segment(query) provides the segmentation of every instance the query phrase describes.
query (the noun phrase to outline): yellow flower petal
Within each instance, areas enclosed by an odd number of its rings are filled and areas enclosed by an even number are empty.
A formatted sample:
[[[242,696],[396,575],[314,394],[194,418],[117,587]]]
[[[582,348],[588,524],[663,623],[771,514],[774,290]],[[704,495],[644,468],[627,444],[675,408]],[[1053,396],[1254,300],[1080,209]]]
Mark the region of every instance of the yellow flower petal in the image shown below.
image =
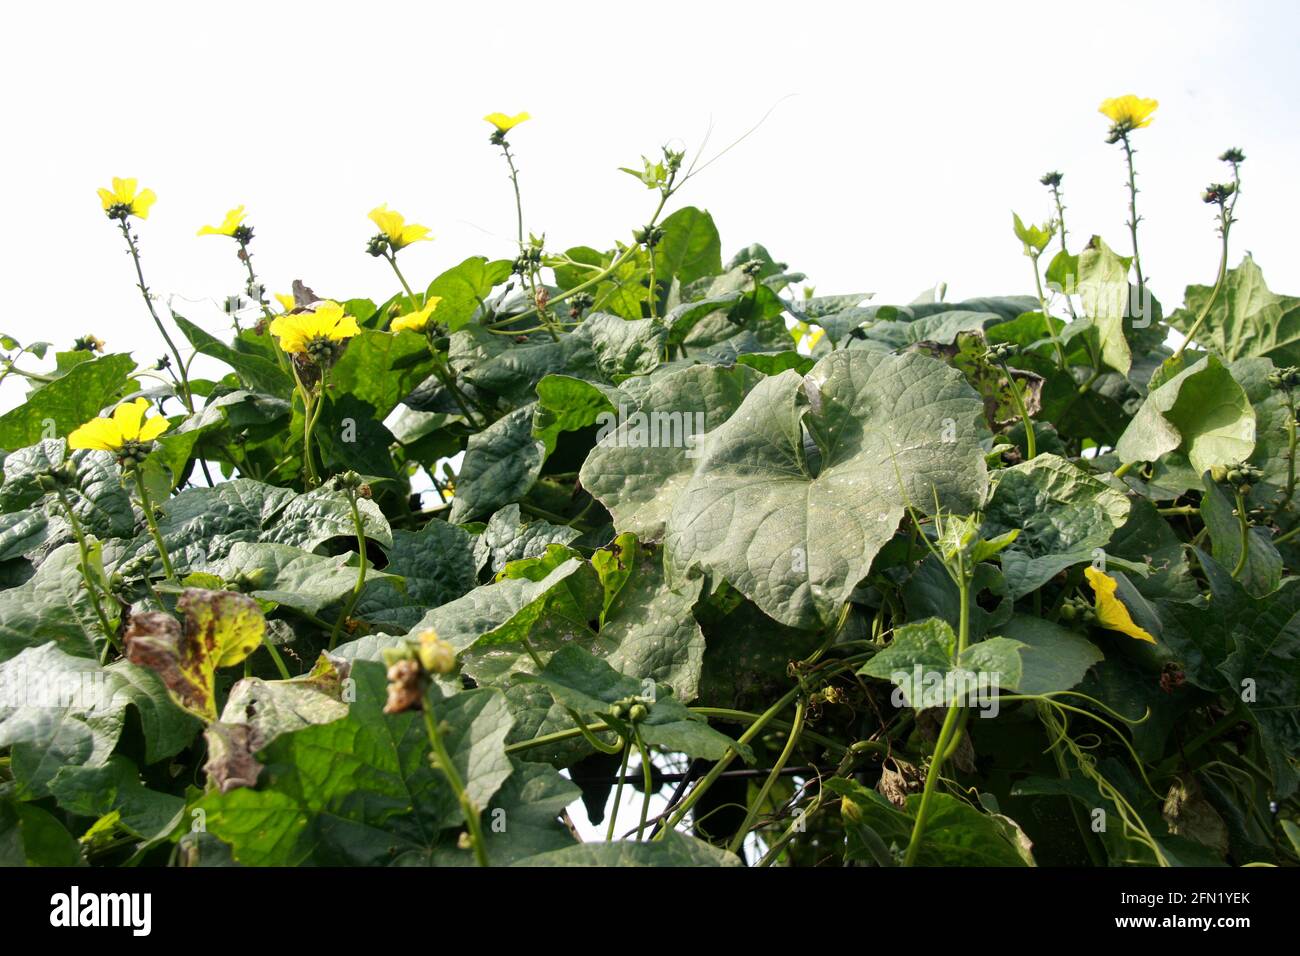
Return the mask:
[[[125,204],[130,204],[135,196],[137,184],[137,180],[133,178],[123,178],[113,177],[112,184],[113,191],[118,201]]]
[[[390,325],[390,330],[396,332],[407,330],[419,332],[424,330],[428,325],[433,314],[442,297],[431,296],[420,311],[401,316],[393,320]]]
[[[297,308],[296,298],[291,294],[274,293],[274,296],[280,304],[285,312],[291,312]]]
[[[115,193],[105,188],[99,188],[97,192],[101,200],[102,208],[106,211],[118,202]]]
[[[113,413],[113,418],[124,440],[138,440],[143,417],[148,407],[148,400],[140,398],[132,402],[119,404]]]
[[[241,205],[228,211],[221,225],[217,226],[205,225],[198,232],[198,236],[209,235],[232,236],[246,218],[245,207]]]
[[[69,447],[73,449],[87,449],[113,452],[119,450],[123,443],[119,428],[112,419],[95,418],[73,430],[68,438]]]
[[[1116,595],[1118,581],[1090,565],[1085,570],[1085,575],[1096,596],[1095,608],[1099,624],[1106,629],[1118,631],[1136,639],[1157,643],[1153,636],[1134,622],[1129,611]]]
[[[1149,126],[1152,121],[1151,116],[1158,107],[1158,100],[1140,98],[1131,93],[1123,96],[1104,100],[1098,110],[1108,117],[1115,125],[1133,129]]]
[[[134,199],[131,204],[133,213],[141,219],[147,219],[149,210],[157,198],[153,190],[149,189],[144,189]]]
[[[147,419],[143,424],[139,433],[138,440],[144,442],[152,441],[156,439],[171,427],[171,423],[161,416],[154,416]]]
[[[495,126],[500,132],[505,133],[521,123],[532,118],[529,113],[523,112],[510,116],[500,112],[494,112],[485,116],[484,120]]]

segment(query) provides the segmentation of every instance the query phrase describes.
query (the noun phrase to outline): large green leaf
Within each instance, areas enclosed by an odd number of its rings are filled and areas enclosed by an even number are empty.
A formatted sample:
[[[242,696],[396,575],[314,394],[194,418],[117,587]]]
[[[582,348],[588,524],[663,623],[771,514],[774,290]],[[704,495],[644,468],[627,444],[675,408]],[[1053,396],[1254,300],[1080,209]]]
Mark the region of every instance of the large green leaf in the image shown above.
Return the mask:
[[[287,395],[294,389],[294,382],[289,372],[282,368],[272,359],[227,345],[184,318],[173,313],[173,317],[178,327],[198,352],[219,359],[234,369],[241,382],[253,390],[273,395]]]
[[[1260,269],[1248,253],[1236,269],[1229,270],[1223,289],[1211,308],[1198,334],[1197,342],[1215,351],[1226,363],[1249,357],[1268,357],[1280,366],[1300,364],[1300,298],[1275,294],[1268,289]],[[1213,298],[1213,287],[1192,285],[1185,290],[1185,307],[1169,316],[1169,323],[1186,334]]]
[[[57,436],[66,436],[73,430],[93,418],[123,394],[136,364],[129,354],[111,354],[81,362],[57,379],[32,392],[25,402],[0,417],[0,448],[17,449]]]
[[[744,365],[729,369],[702,365],[654,376],[635,410],[622,411],[618,420],[608,422],[580,471],[579,482],[609,509],[619,530],[635,532],[643,541],[661,538],[675,502],[687,485],[701,450],[700,441],[705,433],[720,426],[739,407],[744,398],[764,377]]]
[[[204,566],[227,555],[236,542],[260,542],[285,544],[313,551],[335,536],[355,540],[355,528],[345,493],[327,486],[304,494],[241,477],[212,487],[190,487],[164,504],[157,524],[173,564],[178,570]],[[370,499],[357,502],[367,537],[387,547],[392,541],[390,528],[380,509]],[[137,539],[132,561],[156,559],[156,548],[146,534]]]
[[[1246,589],[1255,597],[1262,597],[1277,589],[1282,577],[1283,562],[1266,528],[1251,527],[1246,536],[1246,558],[1242,561],[1242,530],[1235,502],[1206,474],[1200,512],[1208,530],[1215,560],[1227,568],[1237,568],[1240,561],[1241,571],[1236,575]]]
[[[365,329],[349,340],[341,357],[329,373],[329,381],[337,392],[355,396],[375,419],[383,419],[410,391],[431,373],[433,361],[424,336],[409,332],[396,334]]]
[[[1055,455],[1040,454],[1036,458],[1000,472],[997,486],[985,512],[984,535],[991,538],[1018,528],[1020,532],[1013,543],[1000,554],[1003,571],[1011,597],[1018,598],[1039,588],[1064,568],[1095,559],[1094,549],[1102,548],[1127,518],[1130,507],[1128,498],[1072,463]]]
[[[108,637],[103,631],[80,569],[81,559],[77,544],[67,544],[55,550],[45,559],[32,577],[20,585],[0,591],[0,662],[12,658],[25,648],[35,648],[53,641],[64,653],[83,658],[96,658]],[[101,604],[111,626],[115,626],[119,610],[116,603],[101,597]]]
[[[916,861],[920,866],[1025,866],[1028,862],[1022,853],[1006,836],[1006,831],[997,820],[955,797],[942,793],[931,795],[931,807]],[[832,778],[826,782],[827,788],[841,797],[841,814],[849,831],[849,858],[866,861],[874,859],[864,842],[854,834],[854,828],[864,826],[874,834],[873,844],[880,846],[892,857],[894,865],[901,860],[910,839],[921,797],[918,793],[908,796],[906,810],[897,809],[882,795],[851,780]]]
[[[1105,364],[1121,373],[1127,373],[1132,365],[1132,353],[1125,334],[1124,321],[1129,309],[1130,288],[1128,282],[1129,261],[1117,255],[1097,236],[1078,257],[1078,288],[1084,315],[1091,320],[1098,332],[1101,358]]]
[[[11,747],[11,769],[20,795],[26,800],[46,796],[51,782],[63,767],[102,767],[108,760],[124,728],[127,707],[135,707],[144,731],[146,760],[153,762],[172,756],[188,745],[199,725],[169,700],[164,684],[152,672],[122,660],[105,668],[85,657],[69,656],[52,643],[26,649],[0,665],[0,738],[0,747]]]
[[[489,260],[480,256],[472,256],[435,278],[427,289],[427,296],[441,297],[434,314],[435,321],[453,332],[470,322],[483,305],[495,286],[506,281],[511,274],[512,263],[508,260]]]
[[[935,617],[897,627],[891,643],[862,666],[859,673],[894,683],[901,690],[907,705],[918,709],[943,706],[956,702],[960,705],[985,707],[995,698],[997,689],[1017,692],[1022,678],[1021,643],[1002,637],[993,637],[973,644],[957,655],[957,637],[948,623]]]
[[[664,235],[655,249],[655,269],[660,281],[677,279],[684,284],[706,276],[713,276],[722,271],[720,238],[712,217],[706,212],[690,206],[681,208],[664,219],[661,225]]]
[[[909,502],[925,512],[939,506],[965,514],[982,504],[988,479],[979,442],[983,403],[958,372],[925,355],[841,351],[827,356],[804,379],[791,370],[757,384],[732,417],[705,437],[702,454],[673,507],[666,537],[668,567],[678,574],[696,565],[720,575],[779,622],[810,628],[828,623],[867,573],[877,552],[892,537]]]
[[[419,713],[383,714],[386,684],[382,665],[358,660],[353,666],[356,696],[345,719],[282,735],[260,754],[266,766],[259,790],[239,788],[224,794],[208,794],[197,805],[205,810],[209,830],[230,845],[238,862],[255,865],[413,865],[472,861],[469,851],[455,849],[464,817],[444,776],[429,764],[430,745]],[[500,694],[492,689],[464,692],[435,703],[449,752],[473,799],[484,809],[485,829],[490,830],[496,798],[516,769],[503,750],[511,719]],[[533,786],[542,785],[538,796],[553,814],[554,771],[533,768]],[[505,852],[498,857],[489,843],[489,857],[495,862],[509,862]],[[553,816],[549,832],[564,832]],[[517,808],[520,793],[505,794]],[[513,821],[506,809],[507,833]]]
[[[534,407],[530,405],[515,410],[470,438],[456,483],[456,494],[453,500],[450,521],[460,523],[488,514],[523,497],[536,481],[545,458],[545,444],[532,435]]]
[[[1123,462],[1154,461],[1167,453],[1177,450],[1185,453],[1199,474],[1217,465],[1232,464],[1249,458],[1255,447],[1256,426],[1255,413],[1244,390],[1214,355],[1207,355],[1152,390],[1119,439],[1115,451]]]

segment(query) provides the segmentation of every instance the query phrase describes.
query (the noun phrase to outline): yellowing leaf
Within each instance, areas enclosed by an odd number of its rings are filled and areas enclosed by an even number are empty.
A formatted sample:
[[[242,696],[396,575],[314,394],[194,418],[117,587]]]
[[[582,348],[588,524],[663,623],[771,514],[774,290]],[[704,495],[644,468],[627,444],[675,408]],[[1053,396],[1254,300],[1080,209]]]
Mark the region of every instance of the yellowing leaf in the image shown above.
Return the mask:
[[[1127,608],[1116,595],[1118,583],[1115,579],[1089,565],[1085,570],[1085,575],[1096,596],[1095,609],[1099,623],[1102,627],[1120,632],[1136,639],[1157,643],[1153,636],[1134,622]]]
[[[266,622],[255,601],[243,595],[230,592],[186,588],[176,607],[185,616],[184,627],[171,615],[160,612],[146,612],[133,615],[126,635],[128,659],[133,663],[152,669],[160,675],[172,699],[182,708],[209,723],[217,719],[215,696],[215,673],[218,668],[239,664],[262,643]]]

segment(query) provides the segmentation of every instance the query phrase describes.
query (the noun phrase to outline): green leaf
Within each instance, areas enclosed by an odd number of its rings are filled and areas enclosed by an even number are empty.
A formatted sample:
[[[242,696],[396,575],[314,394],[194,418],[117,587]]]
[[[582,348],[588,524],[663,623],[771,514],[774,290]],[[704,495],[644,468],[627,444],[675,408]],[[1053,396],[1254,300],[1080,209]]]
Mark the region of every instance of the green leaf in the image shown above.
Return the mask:
[[[858,673],[895,683],[908,705],[919,709],[944,706],[954,703],[983,707],[996,697],[995,690],[999,688],[1014,692],[1018,690],[1022,676],[1021,643],[1002,637],[989,638],[969,646],[958,656],[956,652],[957,637],[948,623],[935,617],[897,627],[891,643],[862,666]]]
[[[1300,364],[1300,298],[1275,294],[1266,285],[1261,271],[1248,253],[1237,268],[1228,271],[1222,291],[1214,303],[1198,333],[1198,343],[1212,350],[1226,363],[1250,357],[1269,357],[1279,366]],[[1169,323],[1184,333],[1188,333],[1213,296],[1212,286],[1187,286],[1184,307],[1169,316]]]
[[[532,427],[535,406],[530,405],[517,409],[470,437],[456,484],[450,519],[453,523],[461,523],[492,512],[523,497],[536,482],[546,455],[545,443],[533,438]]]
[[[697,695],[705,647],[704,636],[691,611],[699,598],[704,580],[697,577],[671,589],[665,583],[660,552],[643,548],[631,533],[620,535],[608,550],[597,551],[592,559],[607,593],[599,634],[605,660],[619,672],[637,678],[650,678],[669,687],[676,698],[688,703]]]
[[[733,854],[695,838],[671,830],[665,832],[662,838],[651,842],[622,841],[603,843],[585,843],[522,859],[517,865],[532,867],[567,867],[571,866],[624,867],[741,867],[741,860]]]
[[[487,569],[494,575],[499,572],[510,562],[542,556],[550,544],[570,544],[580,536],[580,532],[568,526],[555,525],[540,519],[523,524],[518,504],[511,504],[495,512],[473,543],[475,571]]]
[[[198,352],[219,359],[234,369],[240,380],[245,386],[255,391],[273,395],[287,395],[295,388],[291,375],[270,358],[239,349],[237,340],[235,348],[227,345],[184,318],[173,312],[172,317],[182,332]]]
[[[102,767],[73,766],[61,768],[51,782],[50,789],[60,806],[69,812],[84,816],[99,817],[117,813],[120,826],[135,837],[147,842],[159,839],[172,832],[181,819],[185,803],[183,798],[149,789],[141,782],[139,771],[129,758],[115,754]]]
[[[237,861],[249,865],[414,865],[473,861],[469,850],[454,850],[464,817],[444,776],[429,764],[430,746],[420,713],[385,714],[386,682],[381,664],[359,661],[352,666],[357,696],[344,719],[282,735],[260,754],[266,766],[259,789],[238,788],[224,794],[208,794],[197,805],[205,810],[209,831],[230,845]],[[493,820],[494,801],[517,766],[504,754],[504,739],[512,721],[499,692],[485,689],[461,693],[435,703],[449,752],[474,800],[483,808],[485,824]],[[532,785],[542,784],[540,796],[553,811],[555,788],[544,784],[555,775],[548,768],[535,768]],[[516,808],[519,793],[507,794]],[[557,822],[550,829],[563,831]]]
[[[6,798],[0,798],[0,867],[74,867],[86,865],[79,844],[58,819],[40,807]]]
[[[1124,321],[1129,309],[1128,261],[1115,254],[1100,238],[1094,236],[1089,245],[1078,257],[1078,290],[1084,315],[1092,320],[1099,333],[1102,359],[1107,365],[1121,373],[1128,373],[1132,363],[1132,356],[1124,328]]]
[[[181,711],[169,700],[162,682],[152,672],[121,660],[104,669],[95,660],[67,655],[53,643],[25,650],[0,665],[0,686],[7,690],[0,703],[0,747],[11,747],[11,767],[20,797],[33,800],[47,795],[50,783],[62,768],[75,766],[100,767],[107,762],[123,730],[128,705],[137,710],[145,736],[147,762],[153,762],[173,756],[189,744],[199,724]]]
[[[380,420],[389,414],[407,394],[429,376],[433,367],[433,359],[424,336],[410,332],[396,334],[365,329],[349,340],[341,357],[330,371],[329,381],[335,390],[330,394],[350,394],[360,401],[373,418]]]
[[[1215,356],[1207,355],[1151,391],[1119,439],[1115,451],[1122,462],[1154,461],[1169,452],[1177,450],[1186,454],[1199,475],[1216,465],[1228,465],[1248,459],[1255,448],[1256,425],[1255,413],[1245,392]]]
[[[1006,838],[1004,830],[993,817],[982,813],[964,801],[944,793],[934,793],[916,863],[921,866],[1024,866],[1028,863],[1014,844]],[[848,822],[869,827],[889,852],[900,861],[909,842],[921,796],[917,794],[908,795],[906,811],[897,809],[884,796],[853,781],[840,778],[826,780],[826,788],[841,796],[841,814]],[[871,860],[864,848],[850,841],[850,859]]]
[[[83,658],[96,658],[108,638],[101,627],[80,569],[80,553],[76,544],[67,544],[55,550],[44,560],[31,578],[19,585],[0,592],[0,662],[12,658],[25,648],[37,647],[54,641],[64,653]],[[109,619],[110,626],[115,626],[118,610],[115,602],[101,598],[101,605]]]
[[[442,297],[434,313],[435,321],[454,332],[469,323],[496,286],[510,278],[512,266],[510,260],[489,260],[480,256],[472,256],[435,278],[427,289],[426,297],[437,296]]]
[[[326,486],[304,494],[240,477],[213,487],[190,487],[163,504],[158,526],[168,553],[177,571],[205,567],[227,555],[235,543],[257,541],[290,545],[312,551],[336,536],[355,541],[355,528],[345,493]],[[370,499],[357,502],[367,538],[387,547],[392,543],[391,529],[379,508]],[[155,547],[147,534],[137,539],[125,564],[156,559]]]
[[[734,415],[707,435],[694,471],[675,501],[666,536],[666,559],[671,578],[697,565],[726,579],[778,622],[809,628],[829,624],[867,572],[876,553],[892,538],[908,502],[925,511],[938,505],[963,514],[976,509],[983,500],[988,480],[979,441],[982,403],[957,372],[922,354],[893,355],[843,350],[824,357],[806,378],[790,370],[755,385]]]
[[[540,674],[523,676],[521,680],[543,683],[559,703],[567,705],[580,713],[602,719],[608,717],[610,706],[623,699],[640,698],[648,709],[646,717],[637,726],[645,745],[709,760],[719,760],[730,750],[735,750],[748,762],[753,763],[753,755],[749,748],[712,729],[703,718],[697,716],[662,688],[656,689],[652,697],[645,693],[654,685],[621,674],[606,662],[577,645],[569,644],[554,653]]]
[[[1000,472],[996,489],[985,511],[983,533],[990,536],[1020,528],[1021,533],[1000,559],[1010,595],[1015,599],[1035,591],[1066,567],[1094,560],[1094,550],[1105,546],[1127,518],[1130,507],[1128,498],[1072,463],[1055,455],[1040,454],[1036,458]]]
[[[634,532],[643,540],[661,539],[675,501],[689,482],[700,451],[699,442],[703,434],[721,425],[741,404],[744,397],[764,378],[745,366],[727,369],[703,365],[654,376],[634,412],[616,423],[608,423],[582,467],[578,481],[611,511],[617,529]]]
[[[111,354],[80,363],[59,378],[32,392],[25,402],[0,417],[0,448],[15,449],[30,445],[55,436],[66,436],[73,430],[93,418],[122,395],[128,386],[128,377],[137,366],[129,354]]]
[[[1021,673],[1017,692],[1023,694],[1044,694],[1071,689],[1081,682],[1090,668],[1103,659],[1102,652],[1090,641],[1074,632],[1042,618],[1017,614],[1000,626],[1000,636],[1024,645],[1018,649],[1021,662]]]
[[[1013,226],[1016,237],[1022,241],[1025,256],[1037,256],[1043,252],[1055,233],[1055,225],[1050,221],[1042,226],[1032,225],[1026,227],[1019,216],[1013,212]]]
[[[1235,504],[1208,474],[1204,476],[1204,493],[1201,504],[1200,513],[1209,532],[1214,559],[1225,567],[1235,569],[1241,557],[1242,547],[1242,532]],[[1246,539],[1247,555],[1238,578],[1247,591],[1256,597],[1262,597],[1277,589],[1283,575],[1283,562],[1266,528],[1251,526]]]
[[[590,341],[597,368],[602,376],[612,382],[631,375],[648,374],[659,364],[667,329],[656,319],[639,319],[631,320],[603,313],[591,313],[584,319],[578,333]]]
[[[690,206],[677,210],[662,221],[663,237],[655,249],[656,274],[664,281],[675,278],[684,284],[703,277],[716,275],[722,271],[720,236],[711,216],[706,212]]]
[[[616,388],[565,375],[547,375],[537,385],[538,402],[535,409],[532,430],[534,436],[543,440],[548,458],[554,451],[561,432],[578,431],[596,424],[603,414],[614,414],[622,396]]]

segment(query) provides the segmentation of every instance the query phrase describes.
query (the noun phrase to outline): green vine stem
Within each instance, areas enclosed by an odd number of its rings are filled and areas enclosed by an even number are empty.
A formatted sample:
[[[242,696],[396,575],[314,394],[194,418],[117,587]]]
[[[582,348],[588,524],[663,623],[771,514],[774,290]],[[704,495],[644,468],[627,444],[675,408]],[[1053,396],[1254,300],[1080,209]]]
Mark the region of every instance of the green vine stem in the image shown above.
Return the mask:
[[[1042,284],[1038,262],[1040,254],[1034,253],[1030,257],[1033,270],[1036,290],[1041,312],[1056,352],[1059,367],[1064,370],[1067,366],[1067,361],[1063,346],[1052,322]]]
[[[178,386],[182,402],[191,415],[195,410],[193,399],[186,372],[186,366],[177,347],[159,317],[143,275],[141,259],[137,245],[126,216],[118,218],[118,224],[125,239],[137,273],[138,287],[144,299],[151,317],[169,349],[176,364],[175,375],[179,375]]]
[[[745,818],[730,842],[728,850],[733,853],[738,853],[746,836],[752,827],[773,786],[791,757],[802,731],[806,714],[806,699],[801,696],[797,702],[793,723],[782,752],[766,778],[754,800],[750,802]]]
[[[437,762],[437,768],[442,771],[453,791],[464,816],[471,845],[478,865],[484,867],[490,866],[481,825],[480,811],[467,793],[464,783],[445,746],[433,709],[433,692],[429,689],[424,696],[423,717],[427,735]]]
[[[636,835],[637,841],[641,841],[648,821],[649,807],[653,789],[653,768],[648,750],[642,741],[639,730],[634,729],[634,738],[640,759],[643,778],[643,800]]]
[[[1287,455],[1287,480],[1285,488],[1285,495],[1281,503],[1279,510],[1289,507],[1293,499],[1296,485],[1297,424],[1296,419],[1296,410],[1293,392],[1289,388],[1285,393],[1288,410],[1287,427],[1288,448]]]
[[[613,842],[616,829],[616,825],[626,774],[632,742],[627,740],[622,750],[621,763],[608,823],[606,835],[606,842]]]
[[[359,600],[365,584],[367,567],[367,549],[364,525],[357,502],[357,491],[353,488],[347,488],[347,496],[358,546],[359,565],[357,579],[346,606],[335,621],[330,634],[328,650],[334,649],[341,630],[349,619]]]
[[[108,642],[121,654],[125,654],[115,631],[111,626],[100,602],[100,594],[90,570],[90,549],[83,530],[66,495],[66,491],[60,487],[57,491],[57,495],[64,509],[79,547],[82,574],[93,608]]]
[[[1036,456],[1036,438],[1032,422],[1023,399],[1019,386],[1004,359],[1000,359],[999,364],[1006,377],[1015,405],[1025,427],[1027,460],[1033,460]]]
[[[1241,553],[1237,562],[1231,573],[1232,579],[1237,579],[1245,569],[1249,557],[1250,527],[1246,503],[1244,496],[1239,488],[1234,489],[1236,507],[1240,530],[1240,543]]]
[[[1169,361],[1174,362],[1181,358],[1188,345],[1192,343],[1220,296],[1226,282],[1229,256],[1229,236],[1231,227],[1235,220],[1233,215],[1239,194],[1240,184],[1239,164],[1232,163],[1234,192],[1230,201],[1220,203],[1219,214],[1220,218],[1221,254],[1216,280],[1209,298],[1182,342]]]
[[[931,760],[910,839],[904,856],[903,867],[914,865],[922,843],[933,797],[944,763],[954,750],[957,743],[968,711],[964,704],[954,703],[948,707]],[[959,604],[959,626],[956,656],[960,656],[968,645],[970,633],[970,582],[963,565],[959,564],[958,572]]]
[[[1145,286],[1138,245],[1138,223],[1140,219],[1136,210],[1136,197],[1137,193],[1135,169],[1133,160],[1134,152],[1129,139],[1129,135],[1127,131],[1121,133],[1120,138],[1125,154],[1128,173],[1129,201],[1129,218],[1128,225],[1130,230],[1133,253],[1133,259],[1137,282],[1138,298],[1139,303],[1143,303]]]
[[[595,749],[608,755],[612,755],[625,751],[626,743],[621,737],[612,745],[600,740],[588,726],[581,716],[570,706],[564,703],[563,708],[575,725],[575,730]],[[539,674],[544,670],[544,664],[530,642],[525,635],[521,642]]]
[[[136,466],[132,470],[140,500],[141,507],[148,527],[159,553],[160,559],[167,579],[179,584],[172,566],[167,549],[156,521],[152,502],[144,476],[142,467]]]

